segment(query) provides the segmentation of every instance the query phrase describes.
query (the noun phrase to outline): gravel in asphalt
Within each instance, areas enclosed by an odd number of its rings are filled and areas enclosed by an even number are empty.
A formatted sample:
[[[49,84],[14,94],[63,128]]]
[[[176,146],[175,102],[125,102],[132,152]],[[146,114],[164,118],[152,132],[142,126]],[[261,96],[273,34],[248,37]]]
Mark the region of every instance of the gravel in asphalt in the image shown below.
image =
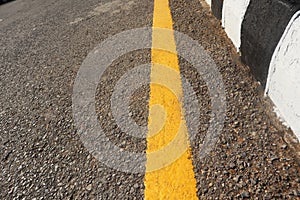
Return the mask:
[[[94,158],[84,146],[77,132],[72,113],[72,99],[73,85],[78,71],[83,61],[92,49],[107,38],[125,30],[142,27],[152,27],[153,2],[144,0],[105,0],[100,2],[96,0],[81,1],[27,0],[17,0],[0,6],[0,56],[0,99],[1,103],[0,116],[0,144],[1,154],[0,199],[142,199],[144,193],[143,174],[130,174],[111,169]],[[206,6],[197,0],[170,0],[174,24],[174,29],[188,35],[199,42],[215,61],[222,76],[226,90],[227,109],[224,128],[213,150],[203,160],[196,156],[208,127],[211,108],[207,85],[185,59],[180,59],[182,75],[190,81],[197,95],[201,112],[201,119],[197,138],[192,141],[193,161],[199,199],[298,199],[300,195],[300,169],[299,154],[289,143],[285,137],[287,131],[267,108],[268,102],[263,96],[259,85],[252,76],[248,67],[241,64],[232,44],[220,26],[220,22],[213,17]],[[121,132],[114,121],[110,109],[110,98],[115,84],[124,73],[136,66],[150,62],[151,54],[149,49],[127,53],[119,58],[107,69],[98,86],[95,103],[99,121],[110,140],[119,147],[132,152],[144,152],[147,144],[145,140],[132,137]],[[129,106],[134,120],[141,125],[147,125],[149,90],[149,86],[145,85],[133,94]]]
[[[198,197],[205,199],[225,199],[240,198],[263,199],[299,199],[300,177],[299,158],[295,152],[286,146],[284,135],[287,130],[282,126],[276,126],[276,120],[267,108],[268,103],[261,93],[260,85],[252,78],[248,67],[240,63],[234,47],[227,37],[218,20],[214,18],[208,10],[200,7],[198,0],[185,1],[181,0],[170,2],[174,21],[174,29],[187,34],[199,42],[209,53],[216,63],[223,77],[224,84],[226,88],[227,108],[226,119],[223,131],[213,151],[202,160],[193,157],[198,186]],[[210,104],[207,87],[197,72],[191,68],[187,62],[181,59],[182,75],[191,80],[195,91],[199,92],[199,100],[202,113],[199,138],[192,142],[194,155],[196,155],[208,127]]]

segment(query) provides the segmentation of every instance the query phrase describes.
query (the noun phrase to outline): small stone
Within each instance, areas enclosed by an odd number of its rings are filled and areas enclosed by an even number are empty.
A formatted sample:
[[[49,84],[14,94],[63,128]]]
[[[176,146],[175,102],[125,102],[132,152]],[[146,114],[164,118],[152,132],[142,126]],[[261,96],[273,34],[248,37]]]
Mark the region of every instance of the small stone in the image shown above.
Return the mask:
[[[281,145],[282,150],[283,149],[286,149],[288,147],[286,146],[288,145],[285,144]]]
[[[224,176],[225,175],[228,175],[230,173],[227,171],[223,171]]]
[[[269,160],[272,162],[279,160],[279,158],[277,157],[273,157]]]
[[[239,121],[235,121],[233,124],[233,128],[235,128],[239,126]]]
[[[271,199],[270,195],[266,194],[264,197],[265,200],[270,200]]]
[[[134,188],[131,188],[130,191],[131,195],[132,194],[135,192]]]
[[[257,183],[257,181],[253,179],[250,179],[251,184],[256,185]]]
[[[300,191],[295,190],[293,191],[294,195],[294,196],[299,197],[300,197]]]
[[[257,133],[256,132],[252,132],[251,135],[254,139],[257,135]]]
[[[233,169],[237,166],[233,163],[230,163],[229,166],[230,169]]]
[[[242,176],[238,175],[232,179],[236,182],[240,182],[239,181],[241,177]]]
[[[244,198],[249,198],[250,196],[249,192],[244,191],[244,192],[241,193],[241,197]]]
[[[91,191],[92,187],[92,184],[89,184],[86,188],[86,190]]]

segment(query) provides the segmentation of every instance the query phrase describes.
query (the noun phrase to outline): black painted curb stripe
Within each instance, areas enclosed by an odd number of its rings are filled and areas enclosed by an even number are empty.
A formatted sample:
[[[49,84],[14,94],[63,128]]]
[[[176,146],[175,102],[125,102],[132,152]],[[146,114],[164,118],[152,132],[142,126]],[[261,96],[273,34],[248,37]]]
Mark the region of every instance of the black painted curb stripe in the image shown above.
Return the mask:
[[[298,11],[300,7],[300,3],[295,3],[294,1],[280,0],[251,0],[245,15],[241,30],[241,48],[242,60],[246,65],[250,66],[252,72],[258,81],[260,81],[263,87],[265,88],[267,80],[270,62],[275,49],[280,39],[293,15]]]
[[[223,4],[224,0],[212,0],[211,5],[211,9],[214,15],[215,15],[217,19],[221,20],[222,18],[222,14]]]

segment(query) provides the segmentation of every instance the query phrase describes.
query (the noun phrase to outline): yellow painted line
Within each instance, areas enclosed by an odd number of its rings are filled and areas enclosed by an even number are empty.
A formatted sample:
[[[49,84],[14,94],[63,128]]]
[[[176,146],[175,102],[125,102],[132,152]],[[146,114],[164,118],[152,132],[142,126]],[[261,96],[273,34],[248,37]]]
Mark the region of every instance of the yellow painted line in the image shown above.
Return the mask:
[[[145,199],[149,200],[156,199],[166,200],[171,199],[182,200],[187,199],[189,200],[198,199],[197,195],[196,184],[191,157],[191,153],[186,124],[184,117],[183,102],[183,94],[178,57],[176,53],[176,45],[174,37],[172,18],[168,0],[154,0],[154,9],[152,41],[152,60],[149,108],[149,113],[147,143],[147,158],[145,180],[144,179],[145,189]],[[165,31],[159,28],[168,29],[172,31]]]

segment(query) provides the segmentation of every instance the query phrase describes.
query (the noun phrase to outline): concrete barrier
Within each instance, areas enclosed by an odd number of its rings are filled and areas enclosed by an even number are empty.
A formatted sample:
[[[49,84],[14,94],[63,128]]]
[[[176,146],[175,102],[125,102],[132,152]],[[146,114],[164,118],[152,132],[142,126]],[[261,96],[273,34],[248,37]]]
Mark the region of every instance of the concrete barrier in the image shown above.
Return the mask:
[[[276,106],[278,115],[287,122],[287,123],[300,139],[300,12],[297,12],[289,23],[274,52],[271,60],[269,70],[266,88],[266,95],[270,96],[270,97]]]
[[[235,46],[241,54],[241,59],[245,64],[249,66],[254,76],[261,84],[265,90],[265,94],[268,95],[275,105],[275,110],[280,118],[290,127],[300,140],[300,0],[210,0],[206,0],[211,7],[213,13],[217,18],[222,20],[222,25]]]

